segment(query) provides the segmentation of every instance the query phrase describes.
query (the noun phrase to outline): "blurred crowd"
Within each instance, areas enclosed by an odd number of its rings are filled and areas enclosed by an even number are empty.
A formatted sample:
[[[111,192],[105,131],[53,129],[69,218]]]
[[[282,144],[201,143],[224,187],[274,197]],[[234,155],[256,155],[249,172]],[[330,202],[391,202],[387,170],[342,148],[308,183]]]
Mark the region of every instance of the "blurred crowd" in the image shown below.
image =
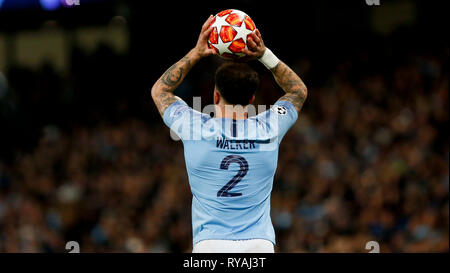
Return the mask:
[[[418,54],[400,62],[392,61],[386,69],[361,73],[357,63],[342,61],[333,66],[323,82],[314,81],[314,62],[304,57],[289,63],[302,76],[309,88],[309,96],[297,122],[282,141],[272,195],[272,219],[277,235],[276,252],[369,252],[365,248],[367,241],[378,241],[381,252],[437,252],[449,250],[449,194],[448,95],[449,91],[448,48],[437,54]],[[106,112],[94,122],[87,120],[76,123],[55,117],[38,124],[39,132],[36,141],[0,160],[0,252],[65,252],[66,241],[77,241],[82,252],[188,252],[192,251],[191,198],[185,167],[182,143],[173,141],[147,96],[144,104],[155,114],[153,119],[130,115],[111,120]],[[70,87],[81,82],[45,69],[48,84],[37,85],[40,90],[57,90],[63,86],[56,111],[72,104]],[[262,75],[261,94],[279,94],[267,72]],[[17,92],[27,82],[14,81],[15,74],[23,81],[26,73],[14,71],[8,75],[12,91]],[[38,105],[32,100],[27,111],[39,115]],[[42,101],[56,95],[32,92],[34,96],[43,95]],[[3,112],[8,112],[6,98],[0,98]],[[72,106],[73,116],[85,111]],[[25,129],[19,139],[30,137]],[[113,58],[106,54],[104,61]],[[114,77],[107,73],[104,79]]]

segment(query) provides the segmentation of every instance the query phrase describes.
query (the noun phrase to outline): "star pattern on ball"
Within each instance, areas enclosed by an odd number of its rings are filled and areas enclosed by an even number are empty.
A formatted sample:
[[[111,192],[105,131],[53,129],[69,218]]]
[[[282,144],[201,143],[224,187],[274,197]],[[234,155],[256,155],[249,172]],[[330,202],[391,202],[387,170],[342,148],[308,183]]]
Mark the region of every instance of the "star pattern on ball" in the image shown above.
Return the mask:
[[[215,47],[219,51],[219,55],[221,55],[224,53],[234,54],[228,48],[228,47],[232,42],[232,41],[225,43],[224,43],[220,37],[220,33],[222,26],[230,25],[224,20],[227,18],[227,15],[224,16],[216,16],[215,22],[212,25],[212,27],[216,27],[217,31],[219,35],[218,40],[218,42]]]
[[[219,56],[228,59],[236,59],[234,58],[245,56],[245,54],[241,52],[243,48],[247,48],[247,38],[250,33],[255,31],[250,29],[249,30],[246,19],[251,21],[247,14],[238,10],[226,10],[217,14],[214,21],[211,26],[214,30],[211,35],[208,41],[211,46],[216,50]]]
[[[245,24],[244,22],[243,22],[240,27],[235,27],[233,28],[237,31],[237,35],[235,36],[235,40],[242,38],[245,42],[246,43],[245,48],[247,48],[247,36],[254,31],[248,29]]]
[[[230,14],[235,14],[239,15],[239,16],[242,20],[243,24],[245,23],[243,22],[245,18],[246,15],[247,17],[247,14],[239,10],[232,10],[234,11]]]
[[[232,54],[234,53],[227,48],[231,45],[232,41],[224,43],[221,38],[218,39],[217,48],[218,50],[220,55],[223,55],[221,54],[226,53]]]
[[[225,20],[227,16],[223,16],[221,17],[219,16],[215,16],[215,22],[210,26],[215,27],[216,27],[218,32],[220,32],[220,28],[225,25],[229,25]]]

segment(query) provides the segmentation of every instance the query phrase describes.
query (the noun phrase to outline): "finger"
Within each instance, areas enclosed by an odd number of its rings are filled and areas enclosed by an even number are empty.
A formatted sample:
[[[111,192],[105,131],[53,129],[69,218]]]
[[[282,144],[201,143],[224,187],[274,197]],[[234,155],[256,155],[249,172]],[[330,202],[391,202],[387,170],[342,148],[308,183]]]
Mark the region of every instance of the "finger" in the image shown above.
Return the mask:
[[[244,48],[242,51],[242,53],[246,54],[244,55],[250,55],[254,53],[248,49]]]
[[[255,52],[251,51],[248,49],[244,48],[242,51],[242,53],[243,53],[248,56],[252,57],[256,57],[258,54]]]
[[[255,42],[257,46],[260,46],[261,44],[261,40],[255,33],[251,33],[251,36],[252,38]]]
[[[211,25],[212,21],[215,17],[212,15],[210,15],[203,25],[202,28],[202,32],[203,32]]]
[[[250,33],[249,35],[249,39],[252,40],[255,45],[254,47],[257,47],[258,46],[257,39],[258,38],[254,33]]]
[[[216,54],[215,50],[211,49],[205,49],[207,50],[203,51],[202,55],[205,56],[215,55]]]
[[[214,49],[210,48],[205,51],[207,54],[208,55],[216,55],[217,53]]]
[[[212,31],[213,28],[211,27],[209,27],[206,31],[202,32],[201,37],[201,39],[205,41],[208,40],[209,36]]]
[[[208,27],[209,27],[214,23],[216,19],[214,15],[211,15],[210,19],[207,20],[209,20]]]
[[[260,51],[256,50],[259,48],[257,48],[254,50],[253,50],[249,48],[245,48],[243,49],[248,50],[249,54],[253,56],[257,56],[259,54],[258,52]]]
[[[209,25],[210,21],[211,20],[213,16],[211,15],[210,15],[207,20],[206,20],[202,26],[202,31],[206,30]]]
[[[264,46],[264,42],[262,38],[262,36],[259,30],[260,29],[256,29],[255,34],[256,32],[256,34],[260,40],[262,46]]]
[[[255,33],[258,37],[258,39],[259,37],[262,42],[262,36],[258,28],[257,30],[256,28]]]
[[[257,48],[257,44],[255,43],[254,38],[253,40],[250,36],[247,41],[247,46],[252,49],[256,49]]]

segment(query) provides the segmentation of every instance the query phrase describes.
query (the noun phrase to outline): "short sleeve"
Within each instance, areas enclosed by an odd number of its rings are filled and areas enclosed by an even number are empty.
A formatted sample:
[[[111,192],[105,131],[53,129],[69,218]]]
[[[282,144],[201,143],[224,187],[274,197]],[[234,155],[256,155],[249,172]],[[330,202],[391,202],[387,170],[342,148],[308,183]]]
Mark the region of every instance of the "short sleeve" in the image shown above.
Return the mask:
[[[280,143],[284,136],[296,121],[298,117],[298,113],[294,105],[288,101],[279,100],[272,106],[270,110],[271,112],[271,116],[273,120],[276,124],[278,140]]]
[[[203,123],[212,118],[208,115],[207,115],[195,110],[190,107],[182,100],[178,100],[170,105],[165,111],[163,117],[164,122],[182,141],[189,140],[200,140],[202,137],[202,131]]]
[[[170,105],[165,111],[163,117],[164,123],[183,140],[189,138],[190,134],[190,126],[192,118],[193,109],[188,106],[184,101],[178,100]]]

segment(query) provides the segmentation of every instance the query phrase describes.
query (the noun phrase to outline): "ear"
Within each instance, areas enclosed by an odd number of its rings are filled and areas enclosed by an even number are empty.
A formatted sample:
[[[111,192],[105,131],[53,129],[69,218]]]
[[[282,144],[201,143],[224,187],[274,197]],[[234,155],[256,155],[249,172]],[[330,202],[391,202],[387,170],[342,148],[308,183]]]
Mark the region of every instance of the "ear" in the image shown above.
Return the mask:
[[[221,97],[218,91],[216,90],[214,90],[214,104],[219,104]]]
[[[255,99],[255,95],[253,95],[249,102],[249,104],[252,104],[253,103]]]

